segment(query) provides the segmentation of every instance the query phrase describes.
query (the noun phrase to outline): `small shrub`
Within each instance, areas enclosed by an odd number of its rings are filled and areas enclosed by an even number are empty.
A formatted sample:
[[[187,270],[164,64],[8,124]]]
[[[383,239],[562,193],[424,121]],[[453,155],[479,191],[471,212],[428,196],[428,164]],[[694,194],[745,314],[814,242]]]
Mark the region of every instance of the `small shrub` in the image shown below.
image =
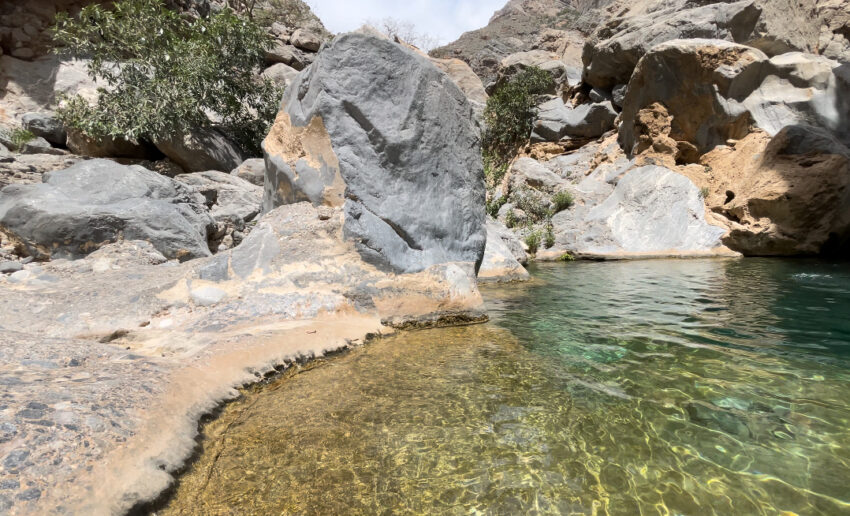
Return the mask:
[[[503,205],[507,202],[507,198],[504,196],[499,197],[499,198],[486,201],[486,212],[492,217],[497,217],[499,211]]]
[[[14,128],[10,133],[10,139],[14,150],[18,150],[25,144],[35,138],[34,134],[28,130],[21,128]]]
[[[525,242],[528,248],[529,254],[535,255],[538,250],[541,241],[541,237],[539,231],[533,231],[525,238]]]
[[[549,202],[538,191],[524,187],[517,190],[512,197],[513,202],[516,207],[524,211],[528,216],[531,222],[535,223],[545,219],[551,216],[548,206]]]
[[[511,228],[515,227],[517,223],[517,219],[515,214],[513,210],[511,209],[506,213],[505,220],[505,224],[507,228]]]
[[[88,75],[110,86],[99,89],[97,101],[93,104],[78,96],[68,98],[57,114],[67,126],[78,129],[94,138],[111,137],[154,140],[184,134],[192,129],[212,126],[211,118],[217,120],[217,127],[247,150],[259,156],[261,142],[276,114],[282,90],[266,79],[258,79],[254,73],[264,64],[265,52],[272,44],[271,36],[257,24],[226,9],[214,12],[210,16],[189,19],[165,7],[162,0],[120,0],[108,8],[99,4],[87,5],[73,18],[64,13],[57,14],[53,37],[71,55],[90,58],[87,67]]]
[[[565,262],[574,261],[575,259],[573,255],[568,252],[563,253],[558,259],[558,261]]]
[[[485,180],[487,191],[492,193],[501,182],[508,170],[509,166],[509,162],[502,162],[494,156],[484,152],[482,158],[484,168]]]
[[[553,198],[552,201],[554,205],[554,212],[557,213],[564,210],[570,208],[574,204],[574,200],[573,196],[568,190],[563,190],[556,193]]]
[[[545,232],[544,244],[546,248],[551,248],[555,243],[555,238],[551,221],[547,221]]]
[[[702,187],[700,190],[700,194],[703,199],[706,199],[710,192],[709,188],[705,187]]]
[[[553,79],[549,73],[537,67],[530,67],[517,74],[505,83],[499,86],[487,102],[484,113],[485,129],[482,139],[482,147],[484,152],[502,163],[508,162],[516,153],[517,149],[529,139],[536,111],[536,95],[543,93],[551,87]]]

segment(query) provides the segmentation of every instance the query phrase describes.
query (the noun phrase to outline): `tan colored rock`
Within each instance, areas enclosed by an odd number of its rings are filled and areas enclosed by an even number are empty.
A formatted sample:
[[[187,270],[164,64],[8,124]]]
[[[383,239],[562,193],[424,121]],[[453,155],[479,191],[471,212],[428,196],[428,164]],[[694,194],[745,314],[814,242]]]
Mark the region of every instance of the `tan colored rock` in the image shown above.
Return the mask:
[[[117,138],[106,137],[98,139],[90,137],[77,129],[68,129],[67,134],[67,147],[75,154],[83,156],[100,158],[107,157],[142,159],[155,159],[157,155],[156,150],[147,145],[134,141]]]
[[[699,164],[679,168],[680,172],[688,176],[699,186],[709,190],[705,200],[710,222],[728,228],[722,242],[729,247],[746,255],[809,255],[846,249],[850,240],[850,151],[827,132],[821,129],[801,126],[789,126],[772,138],[764,132],[756,131],[730,146],[718,147],[702,157]]]

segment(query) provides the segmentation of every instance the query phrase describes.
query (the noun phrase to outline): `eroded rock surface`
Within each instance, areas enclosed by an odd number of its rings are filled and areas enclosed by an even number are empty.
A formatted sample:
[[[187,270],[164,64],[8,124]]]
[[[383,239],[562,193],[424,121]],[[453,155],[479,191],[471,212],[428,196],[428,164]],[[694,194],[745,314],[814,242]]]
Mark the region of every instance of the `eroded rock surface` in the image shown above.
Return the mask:
[[[479,135],[470,103],[455,84],[422,55],[396,43],[369,35],[352,33],[338,37],[322,51],[309,70],[299,75],[284,96],[281,110],[263,146],[266,162],[264,209],[299,201],[308,201],[316,205],[341,206],[345,211],[344,231],[368,260],[396,271],[417,271],[438,263],[454,261],[480,263],[485,244],[483,171],[480,158]],[[415,202],[410,192],[417,192]]]

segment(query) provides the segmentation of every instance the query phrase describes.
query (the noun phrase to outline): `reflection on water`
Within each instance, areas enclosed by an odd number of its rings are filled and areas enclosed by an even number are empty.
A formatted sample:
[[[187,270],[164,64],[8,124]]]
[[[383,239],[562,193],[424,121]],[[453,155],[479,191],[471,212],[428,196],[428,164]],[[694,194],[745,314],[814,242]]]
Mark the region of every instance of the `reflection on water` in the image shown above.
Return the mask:
[[[376,514],[418,513],[691,515],[772,514],[850,514],[850,264],[749,259],[576,263],[536,267],[533,284],[488,288],[485,293],[494,320],[485,325],[398,334],[311,367],[251,393],[206,427],[202,456],[186,475],[163,514]]]

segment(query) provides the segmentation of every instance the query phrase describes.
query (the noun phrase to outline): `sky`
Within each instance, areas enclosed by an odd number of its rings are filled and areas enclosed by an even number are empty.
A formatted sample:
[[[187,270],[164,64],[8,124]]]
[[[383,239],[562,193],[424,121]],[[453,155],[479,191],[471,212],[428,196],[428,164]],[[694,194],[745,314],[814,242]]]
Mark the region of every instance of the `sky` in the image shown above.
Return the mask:
[[[307,0],[307,2],[329,30],[335,33],[346,32],[358,28],[368,20],[379,20],[389,17],[413,24],[418,32],[427,34],[435,38],[442,45],[453,41],[464,32],[485,26],[494,12],[503,7],[507,0]]]

